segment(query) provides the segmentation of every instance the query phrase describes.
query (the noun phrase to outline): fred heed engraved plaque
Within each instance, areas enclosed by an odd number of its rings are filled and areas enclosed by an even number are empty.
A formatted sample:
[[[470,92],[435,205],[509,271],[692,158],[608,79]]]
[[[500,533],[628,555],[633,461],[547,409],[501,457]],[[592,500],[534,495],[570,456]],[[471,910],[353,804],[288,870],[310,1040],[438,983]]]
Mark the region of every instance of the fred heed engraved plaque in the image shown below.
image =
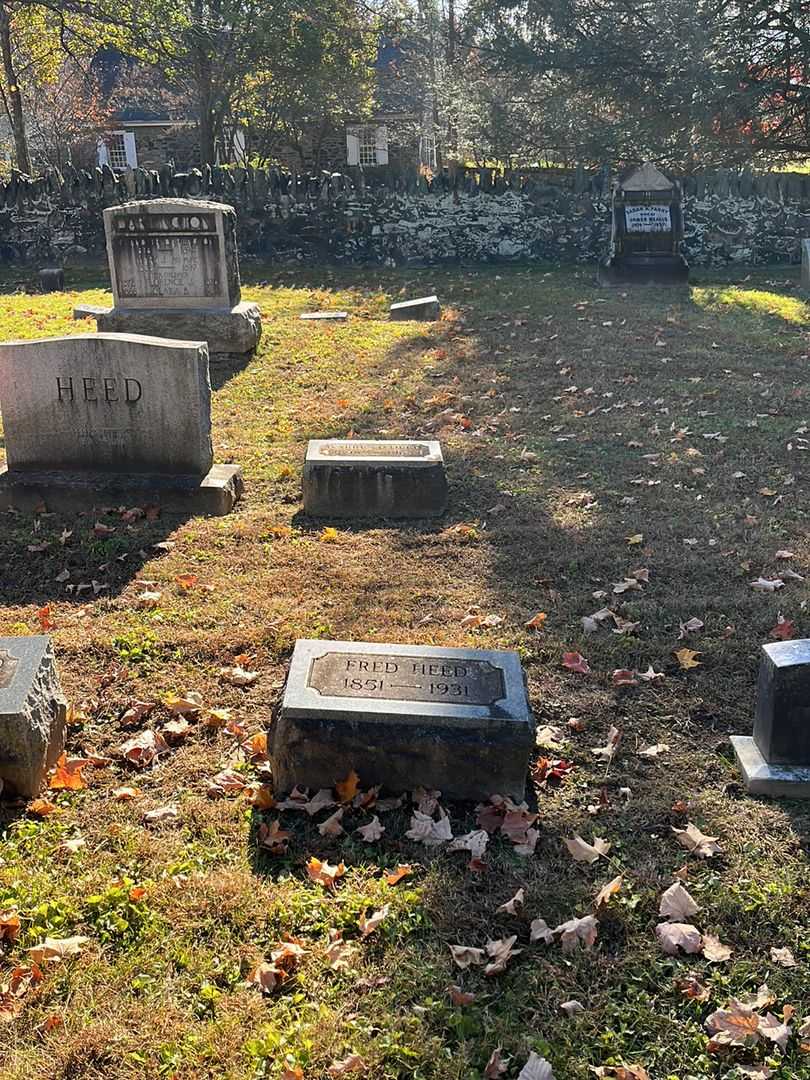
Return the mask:
[[[351,697],[369,697],[392,700],[449,702],[470,705],[490,706],[505,696],[504,671],[485,660],[426,660],[417,656],[394,654],[380,655],[331,652],[313,660],[309,673],[308,686],[324,696]]]
[[[394,792],[429,785],[449,798],[480,799],[496,793],[522,799],[528,762],[534,739],[534,724],[519,656],[513,652],[343,641],[299,640],[295,645],[282,704],[270,732],[271,754],[277,790],[286,791],[297,785],[314,788],[329,787],[354,768],[364,784],[382,784]]]

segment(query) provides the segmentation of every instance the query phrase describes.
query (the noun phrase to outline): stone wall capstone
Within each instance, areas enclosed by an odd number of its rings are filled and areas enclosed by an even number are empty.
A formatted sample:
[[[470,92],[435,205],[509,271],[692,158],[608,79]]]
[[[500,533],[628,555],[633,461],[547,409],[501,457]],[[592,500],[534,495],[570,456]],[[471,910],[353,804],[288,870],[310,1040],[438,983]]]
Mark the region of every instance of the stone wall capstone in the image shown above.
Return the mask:
[[[34,179],[15,173],[0,189],[0,261],[59,261],[80,253],[103,251],[102,209],[136,198],[210,198],[233,204],[238,212],[240,253],[281,263],[330,262],[375,265],[531,262],[595,263],[607,251],[610,229],[610,170],[577,168],[501,171],[454,167],[432,178],[410,171],[348,169],[346,173],[299,174],[274,168],[207,167],[178,173],[166,164],[159,169],[137,169],[115,174],[108,166],[92,171],[52,171]],[[800,262],[802,238],[810,236],[810,174],[714,170],[682,177],[685,229],[684,253],[692,266],[762,265]]]

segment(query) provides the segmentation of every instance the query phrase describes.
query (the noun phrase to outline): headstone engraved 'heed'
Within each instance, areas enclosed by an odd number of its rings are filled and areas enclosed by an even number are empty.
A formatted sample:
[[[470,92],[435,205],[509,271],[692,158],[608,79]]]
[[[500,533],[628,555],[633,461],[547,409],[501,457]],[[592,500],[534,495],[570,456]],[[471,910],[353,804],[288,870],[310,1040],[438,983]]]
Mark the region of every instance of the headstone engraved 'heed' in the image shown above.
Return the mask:
[[[281,708],[270,732],[274,780],[279,792],[300,785],[312,788],[328,787],[354,769],[365,784],[383,784],[394,792],[420,786],[438,789],[450,798],[479,799],[498,792],[522,800],[529,757],[534,740],[534,724],[519,658],[515,652],[319,640],[298,640],[294,650]]]
[[[130,202],[103,210],[114,307],[96,314],[98,330],[157,335],[189,340],[205,340],[211,354],[245,354],[256,348],[261,332],[260,310],[255,303],[242,302],[236,242],[236,215],[233,208],[225,204],[187,199],[162,199]]]
[[[6,467],[0,471],[0,509],[32,510],[44,503],[49,510],[69,511],[113,503],[136,505],[158,504],[168,511],[217,514],[229,512],[242,490],[241,470],[235,465],[214,466],[211,439],[211,395],[207,348],[203,342],[114,334],[90,334],[0,344],[0,403],[6,443]]]
[[[680,251],[683,238],[683,225],[680,187],[648,162],[622,175],[614,186],[612,200],[612,225],[609,257],[599,266],[598,277],[601,284],[638,283],[678,284],[688,281],[688,265]]]
[[[447,483],[440,443],[433,441],[359,440],[311,440],[308,445],[303,474],[303,497],[305,514],[318,517],[362,518],[366,517],[419,518],[442,515],[447,505]]]
[[[0,790],[4,796],[30,798],[38,793],[47,770],[53,766],[64,747],[67,706],[60,685],[50,640],[47,636],[0,638]]]
[[[731,740],[748,792],[790,798],[810,798],[810,639],[801,639],[763,644],[759,676],[753,736],[732,736]]]

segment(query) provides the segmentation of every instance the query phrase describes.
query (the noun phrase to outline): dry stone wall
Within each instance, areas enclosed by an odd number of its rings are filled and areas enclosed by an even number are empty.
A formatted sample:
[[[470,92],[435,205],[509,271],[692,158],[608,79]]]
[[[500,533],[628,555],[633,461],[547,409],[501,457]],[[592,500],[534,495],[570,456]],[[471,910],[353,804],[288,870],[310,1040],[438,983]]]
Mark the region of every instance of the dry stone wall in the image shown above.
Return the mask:
[[[0,260],[60,261],[85,252],[103,251],[102,209],[134,198],[203,197],[231,203],[238,211],[240,252],[279,262],[331,261],[358,264],[409,264],[539,262],[593,263],[606,252],[610,229],[610,170],[554,169],[500,173],[479,169],[456,169],[432,178],[394,170],[301,175],[275,169],[217,168],[179,173],[166,166],[158,170],[139,169],[116,175],[107,167],[90,172],[49,173],[34,180],[17,174],[0,187]],[[686,257],[694,266],[761,265],[800,262],[800,238],[810,236],[810,175],[791,173],[751,174],[723,170],[683,176]]]

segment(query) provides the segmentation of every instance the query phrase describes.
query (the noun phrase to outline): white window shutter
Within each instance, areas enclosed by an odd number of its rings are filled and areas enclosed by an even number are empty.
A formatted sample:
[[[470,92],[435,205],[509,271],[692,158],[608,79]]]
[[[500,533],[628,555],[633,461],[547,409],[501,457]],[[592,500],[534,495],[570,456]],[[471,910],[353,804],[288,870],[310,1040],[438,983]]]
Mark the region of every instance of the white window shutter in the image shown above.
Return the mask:
[[[103,139],[99,138],[97,144],[97,163],[99,167],[102,167],[109,164],[109,152],[106,144]]]
[[[347,161],[347,165],[359,165],[360,155],[360,141],[357,129],[347,129],[346,135]]]
[[[138,164],[137,158],[136,141],[134,132],[124,132],[123,136],[127,165],[131,168],[136,168]]]
[[[388,149],[388,142],[387,129],[385,125],[381,125],[376,128],[375,135],[375,139],[376,161],[377,165],[387,165],[389,160]]]

